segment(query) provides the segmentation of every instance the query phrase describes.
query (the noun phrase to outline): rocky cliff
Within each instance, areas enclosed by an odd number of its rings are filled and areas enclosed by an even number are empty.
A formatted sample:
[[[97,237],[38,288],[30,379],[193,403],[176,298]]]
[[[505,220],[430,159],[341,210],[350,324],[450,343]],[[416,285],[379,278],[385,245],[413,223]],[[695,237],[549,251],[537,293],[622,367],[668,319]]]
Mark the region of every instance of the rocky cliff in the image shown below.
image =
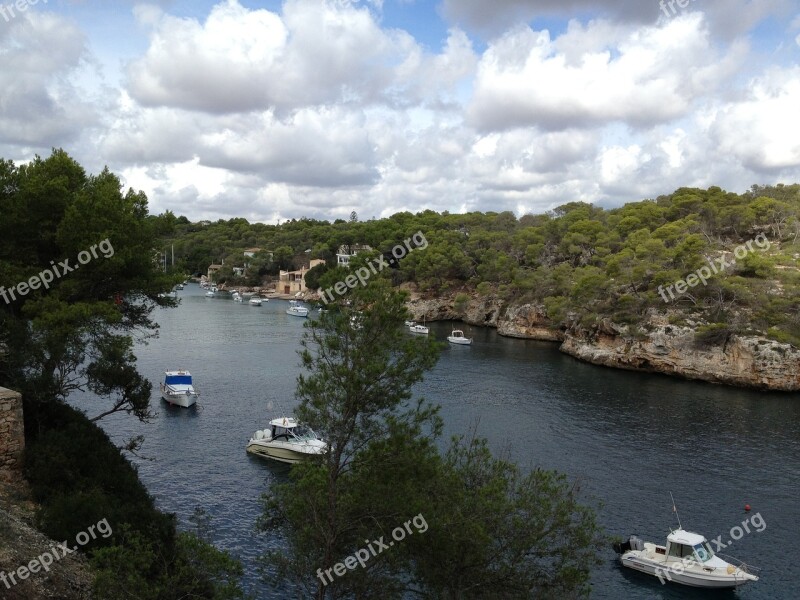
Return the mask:
[[[560,350],[568,354],[594,364],[626,369],[667,374],[716,383],[766,390],[800,391],[800,350],[792,346],[756,336],[732,336],[721,345],[708,345],[699,343],[695,329],[651,322],[644,337],[632,338],[626,330],[607,323],[589,331],[584,330],[572,331],[566,336]]]
[[[50,539],[36,529],[35,522],[36,504],[32,501],[30,492],[23,480],[10,481],[0,476],[0,572],[6,576],[0,582],[0,597],[4,600],[91,600],[95,597],[92,592],[93,575],[85,557],[76,552],[51,563],[46,572],[39,567],[36,573],[23,571],[24,580],[20,578],[20,568],[27,568],[32,560],[52,551],[58,545],[57,541]]]
[[[410,288],[411,296],[408,306],[416,321],[459,320],[472,325],[496,327],[499,334],[510,337],[560,342],[560,350],[581,360],[603,366],[672,375],[715,383],[765,390],[800,391],[800,349],[758,336],[729,336],[722,344],[712,345],[699,343],[695,328],[670,325],[665,316],[653,313],[634,336],[627,327],[617,325],[606,320],[590,329],[575,326],[565,330],[554,329],[548,324],[544,308],[533,304],[505,304],[495,297],[464,293],[452,293],[429,299]]]

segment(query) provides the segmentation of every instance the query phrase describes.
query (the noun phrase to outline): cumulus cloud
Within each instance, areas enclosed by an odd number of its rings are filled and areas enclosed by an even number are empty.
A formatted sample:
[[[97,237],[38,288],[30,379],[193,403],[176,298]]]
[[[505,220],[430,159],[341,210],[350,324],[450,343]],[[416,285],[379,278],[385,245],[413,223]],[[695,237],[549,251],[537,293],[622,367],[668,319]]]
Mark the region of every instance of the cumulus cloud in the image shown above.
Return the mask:
[[[478,128],[486,130],[537,125],[549,129],[596,125],[620,120],[635,127],[647,127],[679,118],[687,114],[696,98],[714,93],[719,85],[736,69],[745,48],[735,43],[725,57],[717,58],[700,14],[676,18],[661,26],[649,26],[631,29],[612,26],[604,21],[592,21],[587,26],[572,21],[566,33],[553,41],[547,31],[535,31],[528,27],[519,27],[490,44],[480,62],[469,117]],[[704,64],[698,64],[698,57],[703,57]]]
[[[787,15],[794,8],[792,0],[727,0],[723,3],[710,0],[691,0],[683,10],[672,0],[666,0],[666,12],[661,6],[660,0],[645,1],[637,0],[496,0],[489,2],[482,0],[444,0],[443,13],[450,21],[492,37],[520,23],[530,23],[538,19],[557,17],[573,18],[577,13],[585,20],[598,16],[606,16],[617,22],[637,25],[652,24],[660,20],[697,11],[707,14],[713,35],[725,39],[732,39],[749,30],[768,15]],[[673,7],[668,5],[672,1]]]
[[[744,100],[723,105],[718,109],[710,129],[722,152],[729,153],[741,160],[743,165],[755,171],[779,171],[800,166],[800,123],[797,118],[797,112],[800,105],[800,66],[787,69],[773,68],[762,77],[754,79],[750,84],[747,96]]]
[[[315,0],[287,0],[280,15],[264,9],[248,10],[236,0],[228,0],[213,8],[203,24],[193,19],[172,17],[152,7],[138,10],[139,21],[152,27],[150,46],[145,55],[128,66],[128,88],[131,96],[144,106],[167,106],[219,114],[271,109],[286,110],[331,103],[408,102],[408,92],[416,99],[445,92],[470,72],[475,59],[468,38],[457,30],[453,30],[444,52],[437,56],[427,55],[408,32],[382,29],[369,9],[347,4],[322,3]]]
[[[0,28],[0,61],[3,65],[0,76],[0,138],[4,144],[37,148],[64,145],[74,142],[85,128],[98,123],[98,111],[69,78],[82,70],[88,57],[85,37],[75,25],[58,16],[40,11],[19,14]]]
[[[120,84],[109,92],[95,71],[92,41],[77,25],[44,10],[29,13],[0,30],[0,156],[22,158],[62,145],[92,171],[107,164],[131,186],[147,192],[154,212],[170,209],[193,219],[241,217],[272,222],[304,216],[325,219],[347,218],[353,209],[365,218],[386,216],[401,210],[512,210],[518,213],[541,212],[575,199],[609,206],[669,192],[682,185],[716,185],[740,191],[757,182],[800,180],[800,132],[794,115],[800,102],[800,68],[758,53],[765,44],[752,30],[762,19],[786,14],[784,0],[698,1],[667,19],[655,1],[590,0],[444,0],[440,43],[433,51],[416,32],[386,26],[380,0],[286,0],[278,10],[251,9],[234,0],[179,16],[179,3],[161,0],[132,6],[133,34],[145,34],[127,53],[98,60]],[[795,11],[788,17],[781,57],[788,55],[800,27]],[[538,18],[548,17],[546,31]]]
[[[272,113],[267,113],[258,118],[243,117],[225,129],[203,135],[200,144],[202,148],[201,159],[203,164],[218,168],[257,173],[270,181],[321,187],[338,187],[348,185],[363,185],[374,183],[377,177],[372,148],[363,124],[363,116],[337,108],[301,109],[285,120],[277,120]]]

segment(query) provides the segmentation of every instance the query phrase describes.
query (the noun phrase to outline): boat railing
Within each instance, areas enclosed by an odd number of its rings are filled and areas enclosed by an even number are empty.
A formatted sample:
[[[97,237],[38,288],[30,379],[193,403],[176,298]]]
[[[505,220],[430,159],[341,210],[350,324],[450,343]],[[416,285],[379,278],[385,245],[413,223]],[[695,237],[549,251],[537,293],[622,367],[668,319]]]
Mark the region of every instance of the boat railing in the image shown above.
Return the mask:
[[[726,554],[720,553],[716,553],[716,555],[732,565],[738,568],[742,571],[749,574],[757,576],[761,575],[760,574],[761,568],[746,563],[732,556]]]

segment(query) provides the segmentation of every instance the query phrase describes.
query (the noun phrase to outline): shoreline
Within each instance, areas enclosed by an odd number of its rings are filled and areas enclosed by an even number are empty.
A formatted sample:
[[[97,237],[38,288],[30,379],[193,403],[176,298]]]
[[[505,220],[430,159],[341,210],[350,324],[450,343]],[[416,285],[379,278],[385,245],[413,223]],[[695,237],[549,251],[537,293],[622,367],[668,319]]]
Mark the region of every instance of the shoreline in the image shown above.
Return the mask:
[[[455,309],[455,293],[428,299],[406,287],[412,293],[407,305],[414,320],[429,321],[454,320],[473,326],[496,328],[500,336],[558,343],[561,352],[587,363],[624,370],[659,374],[746,389],[789,393],[800,391],[800,349],[759,335],[745,336],[732,334],[722,345],[704,345],[696,340],[697,328],[670,324],[667,315],[653,311],[642,324],[645,334],[631,335],[628,326],[616,324],[607,319],[587,329],[576,325],[563,329],[555,329],[548,325],[544,307],[529,303],[507,304],[492,296],[471,295],[468,302]]]

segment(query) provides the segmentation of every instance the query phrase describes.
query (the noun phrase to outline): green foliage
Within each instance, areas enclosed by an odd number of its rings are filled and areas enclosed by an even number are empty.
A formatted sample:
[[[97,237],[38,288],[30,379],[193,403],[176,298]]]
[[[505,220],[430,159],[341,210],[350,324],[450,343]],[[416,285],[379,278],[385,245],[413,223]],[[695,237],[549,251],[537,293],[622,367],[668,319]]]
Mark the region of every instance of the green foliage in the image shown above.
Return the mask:
[[[277,580],[294,582],[304,597],[381,599],[413,596],[425,598],[491,598],[500,585],[507,598],[558,598],[586,596],[589,568],[594,564],[599,536],[592,511],[577,503],[577,492],[558,474],[538,470],[525,476],[511,463],[491,457],[484,440],[454,443],[447,455],[441,455],[435,443],[442,428],[436,409],[420,399],[412,401],[412,387],[435,362],[437,347],[431,340],[406,335],[402,324],[407,315],[402,294],[391,291],[387,281],[378,279],[354,290],[318,322],[309,322],[301,356],[308,373],[298,377],[299,419],[322,433],[329,447],[324,457],[293,466],[289,483],[273,487],[266,497],[261,528],[281,531],[288,539],[288,549],[265,556]],[[330,581],[323,574],[374,539],[392,540],[391,532],[411,520],[421,526],[364,565]],[[361,326],[353,327],[353,316]]]
[[[133,591],[136,599],[169,600],[180,597],[225,600],[244,597],[237,582],[242,573],[240,564],[211,545],[207,535],[177,532],[174,516],[161,513],[155,507],[152,499],[139,481],[135,470],[99,427],[91,423],[79,411],[60,403],[26,403],[25,418],[27,443],[25,473],[36,499],[41,505],[37,518],[39,527],[52,538],[58,540],[75,540],[77,534],[105,519],[112,533],[106,536],[100,535],[79,549],[88,554],[96,571],[95,591],[103,600],[129,599]]]
[[[296,268],[307,259],[306,249],[331,261],[341,245],[368,244],[381,253],[422,230],[430,245],[409,255],[388,276],[394,285],[412,281],[422,293],[440,294],[455,290],[495,296],[510,302],[531,302],[547,307],[555,327],[569,327],[573,316],[588,313],[631,325],[641,323],[651,308],[699,315],[702,320],[713,322],[734,317],[739,328],[765,333],[770,326],[789,332],[794,330],[791,298],[800,296],[800,274],[794,270],[794,256],[800,252],[800,185],[755,186],[742,195],[720,189],[678,188],[674,193],[608,210],[582,202],[570,202],[544,215],[526,215],[518,219],[510,213],[439,214],[429,210],[414,214],[403,212],[382,220],[325,222],[304,219],[288,221],[278,226],[251,224],[235,219],[204,225],[174,223],[175,235],[169,239],[182,256],[192,257],[198,270],[205,271],[209,263],[233,260],[248,244],[279,251],[279,260]],[[666,304],[657,289],[682,280],[715,259],[762,234],[770,238],[770,249],[757,248],[734,267],[712,275],[707,285],[697,286]],[[318,284],[324,289],[348,275],[332,268]],[[278,272],[273,263],[270,274]]]
[[[321,263],[310,269],[305,275],[305,283],[308,289],[315,290],[320,289],[320,278],[330,269],[326,263]]]
[[[457,312],[463,312],[466,308],[470,298],[466,293],[460,293],[455,296],[454,302],[454,307]]]
[[[694,341],[695,345],[701,347],[724,346],[734,333],[731,327],[726,324],[715,323],[710,325],[704,326],[697,328]]]
[[[599,563],[597,553],[603,540],[592,510],[579,503],[579,487],[569,484],[562,474],[537,469],[524,475],[515,464],[492,456],[484,439],[455,438],[439,466],[440,471],[432,490],[433,499],[424,509],[431,530],[422,537],[408,539],[409,551],[414,557],[415,571],[423,597],[478,599],[492,597],[502,587],[502,598],[575,598],[589,595],[589,576],[591,568]]]
[[[148,417],[149,385],[133,367],[130,336],[134,330],[145,337],[157,328],[149,316],[158,305],[171,306],[174,301],[157,297],[177,283],[176,277],[162,272],[154,250],[155,235],[162,221],[173,221],[168,213],[159,221],[148,218],[146,196],[131,190],[123,193],[120,180],[105,168],[99,175],[89,175],[62,150],[54,150],[50,157],[19,166],[0,160],[0,214],[0,281],[4,287],[3,292],[39,274],[52,274],[50,283],[0,303],[0,337],[8,351],[0,354],[0,384],[22,391],[25,399],[47,401],[66,398],[71,392],[88,388],[111,399],[111,412],[127,411],[143,419]],[[78,265],[80,253],[91,258]]]

